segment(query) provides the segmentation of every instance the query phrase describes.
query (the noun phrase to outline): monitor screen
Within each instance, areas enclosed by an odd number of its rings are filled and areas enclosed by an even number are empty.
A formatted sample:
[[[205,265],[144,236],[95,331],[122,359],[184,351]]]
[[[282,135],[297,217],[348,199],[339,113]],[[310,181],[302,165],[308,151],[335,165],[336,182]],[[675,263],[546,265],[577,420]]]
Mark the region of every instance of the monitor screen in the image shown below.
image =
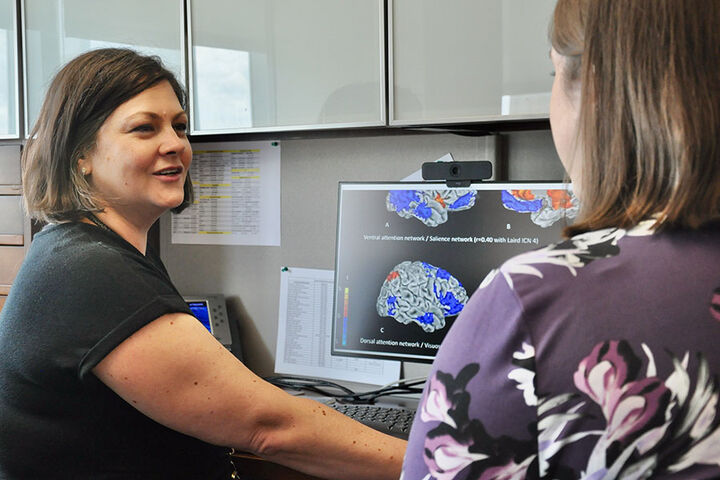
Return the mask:
[[[332,340],[332,354],[422,362],[432,361],[445,335],[470,297],[488,273],[512,256],[559,240],[563,229],[577,213],[578,203],[569,185],[562,183],[477,183],[465,188],[451,188],[442,183],[357,183],[341,182],[339,188]]]
[[[210,316],[210,312],[208,306],[208,302],[204,300],[200,300],[198,301],[188,301],[186,302],[193,314],[207,329],[210,333],[214,333],[212,331]]]

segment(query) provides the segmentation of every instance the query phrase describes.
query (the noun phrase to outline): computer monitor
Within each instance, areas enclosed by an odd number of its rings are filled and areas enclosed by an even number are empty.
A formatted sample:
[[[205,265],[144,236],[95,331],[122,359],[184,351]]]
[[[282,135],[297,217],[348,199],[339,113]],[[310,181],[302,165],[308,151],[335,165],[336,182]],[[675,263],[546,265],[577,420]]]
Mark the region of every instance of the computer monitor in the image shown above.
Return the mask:
[[[444,337],[471,295],[490,271],[512,256],[560,240],[563,228],[571,222],[578,210],[578,202],[568,184],[558,182],[476,183],[466,188],[451,188],[442,183],[374,183],[340,182],[339,189],[332,339],[332,354],[336,355],[420,362],[432,361]]]

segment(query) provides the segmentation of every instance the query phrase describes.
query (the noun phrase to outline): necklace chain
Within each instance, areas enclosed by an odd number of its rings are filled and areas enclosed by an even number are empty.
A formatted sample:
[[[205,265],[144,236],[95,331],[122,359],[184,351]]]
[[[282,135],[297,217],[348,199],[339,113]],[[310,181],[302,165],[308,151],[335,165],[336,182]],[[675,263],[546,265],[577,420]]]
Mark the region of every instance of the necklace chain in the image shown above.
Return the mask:
[[[97,217],[94,213],[90,212],[87,213],[87,218],[93,222],[94,223],[100,228],[104,230],[112,232],[113,230],[109,227]]]

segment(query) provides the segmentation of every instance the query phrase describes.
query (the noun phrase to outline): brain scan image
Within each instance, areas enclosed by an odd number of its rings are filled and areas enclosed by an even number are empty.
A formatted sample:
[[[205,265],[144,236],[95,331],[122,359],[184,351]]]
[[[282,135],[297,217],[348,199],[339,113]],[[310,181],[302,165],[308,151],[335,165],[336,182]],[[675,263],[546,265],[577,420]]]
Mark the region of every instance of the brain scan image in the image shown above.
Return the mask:
[[[376,304],[378,315],[385,317],[392,317],[397,321],[403,324],[415,323],[427,332],[433,332],[446,326],[445,318],[459,314],[469,299],[467,292],[459,281],[445,270],[422,261],[405,261],[397,265],[393,269],[387,276],[381,288]]]
[[[502,202],[505,208],[521,213],[529,213],[532,221],[543,228],[547,228],[563,218],[574,218],[577,214],[579,207],[578,199],[570,190],[555,189],[557,190],[502,190]]]
[[[470,209],[475,203],[476,194],[475,190],[465,189],[454,189],[452,190],[394,190],[389,192],[386,199],[386,204],[388,211],[395,212],[403,218],[409,218],[413,217],[421,221],[428,226],[434,227],[447,221],[449,212],[465,210]]]

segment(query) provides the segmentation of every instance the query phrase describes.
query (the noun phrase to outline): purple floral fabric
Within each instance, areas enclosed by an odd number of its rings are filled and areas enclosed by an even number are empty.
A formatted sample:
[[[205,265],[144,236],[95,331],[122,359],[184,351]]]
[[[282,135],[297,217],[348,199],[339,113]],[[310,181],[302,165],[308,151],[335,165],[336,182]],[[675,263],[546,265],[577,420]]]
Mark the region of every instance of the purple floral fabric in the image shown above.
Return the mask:
[[[648,221],[631,230],[611,229],[588,233],[510,259],[483,282],[449,332],[434,364],[416,415],[404,464],[402,480],[517,480],[529,478],[568,479],[720,478],[720,265],[720,229],[717,225],[693,232],[653,233]]]

